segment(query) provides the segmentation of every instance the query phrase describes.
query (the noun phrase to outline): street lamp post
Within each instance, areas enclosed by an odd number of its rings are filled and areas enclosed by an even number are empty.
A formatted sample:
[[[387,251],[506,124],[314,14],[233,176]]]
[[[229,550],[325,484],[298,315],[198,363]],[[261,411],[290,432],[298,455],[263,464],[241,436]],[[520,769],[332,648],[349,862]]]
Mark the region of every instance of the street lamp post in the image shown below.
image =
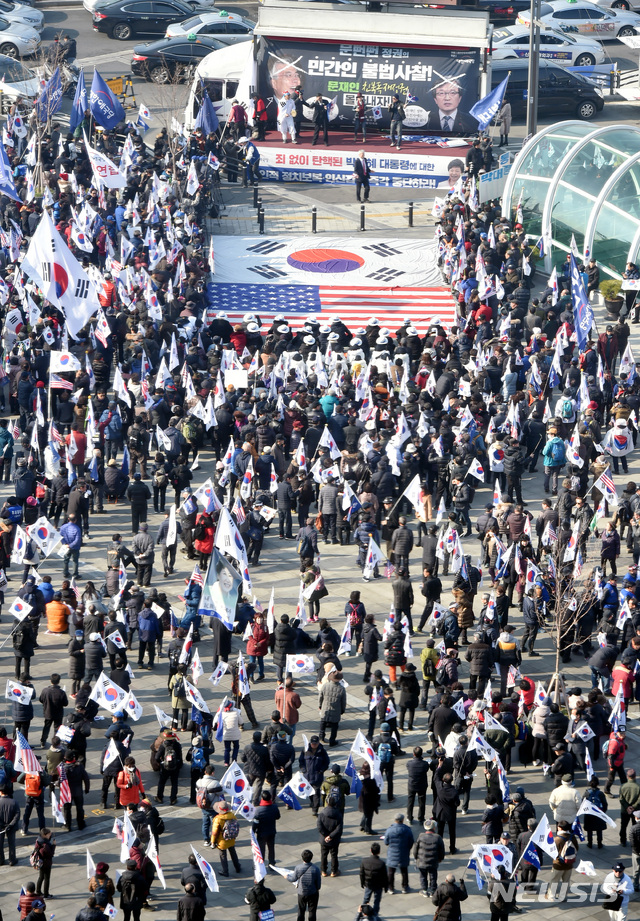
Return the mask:
[[[530,11],[529,46],[529,56],[526,127],[527,137],[537,133],[538,121],[538,91],[539,69],[540,35],[540,22],[541,0],[531,0]]]

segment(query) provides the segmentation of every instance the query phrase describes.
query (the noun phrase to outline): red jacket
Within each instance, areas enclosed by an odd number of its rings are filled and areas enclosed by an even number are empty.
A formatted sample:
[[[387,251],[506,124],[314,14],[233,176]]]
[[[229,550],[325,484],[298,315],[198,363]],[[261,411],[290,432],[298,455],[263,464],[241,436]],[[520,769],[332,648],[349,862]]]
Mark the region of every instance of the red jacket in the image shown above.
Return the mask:
[[[612,692],[614,696],[618,693],[621,684],[623,688],[623,698],[628,699],[633,698],[633,690],[634,678],[632,670],[620,663],[612,671]]]
[[[624,764],[624,757],[626,750],[626,743],[622,740],[615,739],[614,733],[611,733],[610,739],[608,744],[607,753],[607,759],[611,767],[618,767]]]
[[[252,633],[247,642],[247,655],[256,656],[263,656],[267,654],[269,642],[269,631],[264,621],[262,624],[253,623],[251,627]]]
[[[198,552],[212,554],[215,530],[211,516],[205,513],[199,513],[196,519],[196,527],[201,521],[205,526],[205,536],[194,541],[195,548]]]

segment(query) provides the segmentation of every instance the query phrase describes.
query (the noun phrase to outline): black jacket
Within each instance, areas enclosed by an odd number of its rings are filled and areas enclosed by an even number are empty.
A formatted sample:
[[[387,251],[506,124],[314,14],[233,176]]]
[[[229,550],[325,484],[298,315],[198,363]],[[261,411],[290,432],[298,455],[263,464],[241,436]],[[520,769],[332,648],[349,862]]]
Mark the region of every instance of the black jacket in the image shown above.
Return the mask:
[[[317,819],[317,828],[320,845],[325,843],[325,837],[331,837],[332,841],[332,846],[338,847],[342,836],[344,816],[342,812],[337,807],[326,805],[319,813]]]
[[[177,909],[176,921],[204,921],[206,913],[204,900],[195,894],[186,893],[178,900]]]
[[[486,678],[490,678],[493,667],[493,653],[490,645],[483,642],[474,642],[469,645],[465,656],[466,661],[470,663],[469,670],[470,675]]]
[[[445,857],[445,847],[442,837],[435,832],[421,832],[415,843],[413,851],[413,856],[418,869],[435,871],[439,863],[443,861]]]
[[[370,855],[362,860],[360,867],[360,883],[362,888],[368,888],[374,891],[381,889],[388,890],[388,876],[386,864],[380,857]]]
[[[560,742],[564,741],[569,722],[568,717],[560,712],[556,713],[550,713],[548,717],[544,720],[544,728],[547,736],[547,740],[552,749]]]
[[[273,660],[275,665],[283,667],[286,661],[286,655],[294,652],[294,644],[296,637],[296,632],[293,627],[289,624],[278,623],[275,628],[274,635]]]
[[[252,782],[257,778],[264,779],[271,769],[272,765],[267,746],[259,742],[253,742],[246,746],[242,754],[242,761],[246,766],[246,772],[248,779]]]
[[[426,793],[428,785],[428,779],[429,763],[422,758],[414,756],[407,763],[407,773],[408,777],[407,786],[407,791],[422,794]]]
[[[68,699],[64,690],[58,685],[51,685],[43,689],[39,697],[40,702],[43,706],[43,718],[47,720],[54,720],[56,727],[62,723],[64,715],[64,709],[68,704]]]

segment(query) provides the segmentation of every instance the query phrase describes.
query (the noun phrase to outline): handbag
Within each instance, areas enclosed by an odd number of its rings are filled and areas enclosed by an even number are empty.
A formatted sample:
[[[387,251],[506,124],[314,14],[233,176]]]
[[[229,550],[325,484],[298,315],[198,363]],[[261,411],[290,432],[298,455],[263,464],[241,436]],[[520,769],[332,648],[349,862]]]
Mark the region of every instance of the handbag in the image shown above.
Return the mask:
[[[315,527],[317,531],[322,531],[323,527],[323,516],[321,512],[319,512],[315,520]]]

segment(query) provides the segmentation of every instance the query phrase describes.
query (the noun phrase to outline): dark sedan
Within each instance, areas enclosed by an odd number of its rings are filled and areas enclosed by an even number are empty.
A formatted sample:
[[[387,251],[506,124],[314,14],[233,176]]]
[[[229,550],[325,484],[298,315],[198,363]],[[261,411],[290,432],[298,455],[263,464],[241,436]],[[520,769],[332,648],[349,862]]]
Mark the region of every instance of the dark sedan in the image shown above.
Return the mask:
[[[135,45],[130,68],[135,75],[159,84],[190,81],[193,77],[196,67],[204,57],[213,51],[228,47],[226,43],[210,36],[194,37],[190,40],[185,36],[163,39],[145,44]]]
[[[119,40],[127,40],[138,37],[151,37],[164,35],[168,25],[193,16],[198,4],[189,4],[183,0],[114,0],[99,0],[92,14],[94,30]]]

